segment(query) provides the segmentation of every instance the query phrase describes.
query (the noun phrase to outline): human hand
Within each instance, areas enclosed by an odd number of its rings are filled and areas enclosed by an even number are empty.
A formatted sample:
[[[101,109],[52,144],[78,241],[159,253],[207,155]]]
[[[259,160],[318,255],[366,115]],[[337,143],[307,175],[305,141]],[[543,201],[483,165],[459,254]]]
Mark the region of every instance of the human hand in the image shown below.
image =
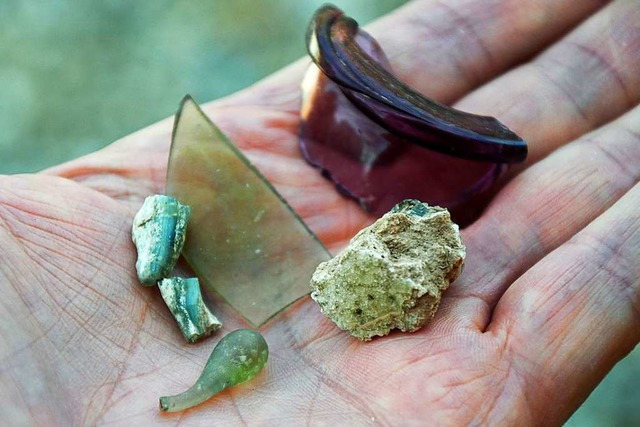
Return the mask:
[[[255,380],[225,391],[203,405],[181,414],[160,414],[157,397],[182,391],[194,381],[214,345],[211,340],[187,346],[155,289],[143,288],[135,280],[135,250],[130,240],[131,220],[146,195],[164,191],[171,124],[169,120],[126,138],[101,151],[39,174],[0,178],[0,239],[4,254],[0,267],[2,292],[0,369],[3,421],[9,424],[98,424],[146,425],[152,423],[231,424],[376,423],[556,425],[565,421],[612,366],[640,341],[640,267],[636,259],[640,248],[640,74],[640,11],[636,2],[620,0],[602,7],[603,1],[420,1],[414,2],[368,28],[386,50],[397,76],[428,96],[472,112],[496,116],[530,143],[529,161],[509,177],[479,220],[462,232],[468,254],[465,271],[445,294],[440,311],[429,326],[413,334],[396,333],[365,343],[354,340],[323,317],[315,303],[306,297],[261,329],[272,350],[267,369]],[[298,63],[254,87],[204,108],[334,252],[341,248],[355,232],[372,220],[301,159],[297,146],[299,84],[305,64]],[[228,307],[215,300],[213,310],[225,323],[223,334],[246,324]]]

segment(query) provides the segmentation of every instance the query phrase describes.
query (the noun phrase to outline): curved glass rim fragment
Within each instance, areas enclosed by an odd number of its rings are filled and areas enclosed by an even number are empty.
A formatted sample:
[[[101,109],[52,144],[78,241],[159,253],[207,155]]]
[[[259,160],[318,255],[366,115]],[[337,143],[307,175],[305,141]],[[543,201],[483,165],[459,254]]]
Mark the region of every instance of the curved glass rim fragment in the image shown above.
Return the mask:
[[[167,178],[167,194],[190,206],[192,214],[187,229],[187,235],[182,254],[201,281],[204,293],[213,292],[218,294],[249,322],[255,326],[260,326],[289,305],[310,292],[310,279],[317,265],[331,257],[328,251],[274,188],[227,137],[211,122],[191,97],[187,96],[182,101],[174,126]]]

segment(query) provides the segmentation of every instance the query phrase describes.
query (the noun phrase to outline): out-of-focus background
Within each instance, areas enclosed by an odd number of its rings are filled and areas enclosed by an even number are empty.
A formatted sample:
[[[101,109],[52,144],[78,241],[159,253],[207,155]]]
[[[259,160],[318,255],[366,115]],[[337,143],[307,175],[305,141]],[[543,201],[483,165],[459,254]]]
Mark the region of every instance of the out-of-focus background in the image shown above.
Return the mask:
[[[235,92],[305,55],[304,33],[310,17],[324,1],[250,0],[220,1],[215,0],[91,1],[60,0],[52,1],[0,0],[0,160],[0,173],[32,172],[96,150],[121,137],[173,114],[183,96],[188,93],[201,103]],[[388,0],[376,3],[365,0],[335,1],[364,24],[402,4],[407,0]]]
[[[183,96],[188,93],[203,103],[245,87],[305,54],[303,35],[310,16],[324,1],[256,0],[218,1],[211,0],[89,1],[56,0],[52,1],[1,0],[0,6],[0,173],[33,172],[96,150],[121,137],[173,114]],[[567,424],[571,426],[640,426],[640,350],[636,350],[618,365]],[[403,4],[407,0],[388,0],[381,2],[366,0],[334,0],[335,4],[345,10],[363,24]]]

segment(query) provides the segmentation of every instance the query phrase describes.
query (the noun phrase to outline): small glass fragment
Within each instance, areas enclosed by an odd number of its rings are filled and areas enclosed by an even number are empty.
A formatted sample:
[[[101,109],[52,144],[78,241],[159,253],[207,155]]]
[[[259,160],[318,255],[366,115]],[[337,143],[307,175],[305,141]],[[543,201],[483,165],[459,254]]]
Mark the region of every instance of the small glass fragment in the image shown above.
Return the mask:
[[[221,322],[213,315],[204,303],[201,293],[199,283],[197,278],[188,278],[172,277],[161,280],[158,284],[162,297],[176,320],[181,331],[185,337],[190,343],[194,343],[207,336],[218,329],[222,326]]]
[[[183,393],[172,396],[165,396],[160,398],[160,411],[173,412],[184,410],[204,402],[212,397],[217,393],[227,388],[252,379],[262,370],[268,360],[268,345],[261,334],[251,329],[238,329],[223,337],[214,349],[205,366],[201,375],[192,387]]]
[[[433,207],[416,200],[404,200],[370,226],[360,231],[339,256],[319,265],[312,278],[311,285],[313,290],[311,296],[320,306],[322,312],[340,328],[362,340],[368,340],[377,335],[382,336],[387,334],[393,329],[412,332],[424,326],[434,315],[439,305],[442,294],[462,271],[465,253],[457,225],[451,222],[448,210],[438,207]]]
[[[214,292],[220,295],[253,325],[259,326],[281,310],[309,292],[308,284],[314,269],[321,262],[331,258],[327,250],[268,182],[206,116],[190,97],[186,96],[176,117],[167,178],[167,193],[189,205],[192,213],[183,255],[200,279],[204,292]]]
[[[190,207],[180,204],[176,198],[163,195],[154,195],[146,198],[142,206],[134,218],[132,230],[132,239],[137,249],[138,257],[136,263],[137,274],[140,282],[146,286],[153,286],[160,280],[168,276],[175,265],[184,244],[187,225],[190,214]]]

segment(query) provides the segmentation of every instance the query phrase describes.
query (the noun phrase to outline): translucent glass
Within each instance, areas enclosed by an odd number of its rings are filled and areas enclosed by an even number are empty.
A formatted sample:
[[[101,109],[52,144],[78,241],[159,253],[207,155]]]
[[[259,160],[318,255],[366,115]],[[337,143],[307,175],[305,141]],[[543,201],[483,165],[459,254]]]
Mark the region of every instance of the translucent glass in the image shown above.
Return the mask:
[[[310,291],[309,285],[311,276],[318,264],[331,256],[317,238],[276,191],[214,124],[206,116],[192,99],[186,97],[176,118],[168,170],[167,194],[190,206],[191,212],[183,254],[201,281],[204,292],[215,291],[252,324],[258,326]]]

